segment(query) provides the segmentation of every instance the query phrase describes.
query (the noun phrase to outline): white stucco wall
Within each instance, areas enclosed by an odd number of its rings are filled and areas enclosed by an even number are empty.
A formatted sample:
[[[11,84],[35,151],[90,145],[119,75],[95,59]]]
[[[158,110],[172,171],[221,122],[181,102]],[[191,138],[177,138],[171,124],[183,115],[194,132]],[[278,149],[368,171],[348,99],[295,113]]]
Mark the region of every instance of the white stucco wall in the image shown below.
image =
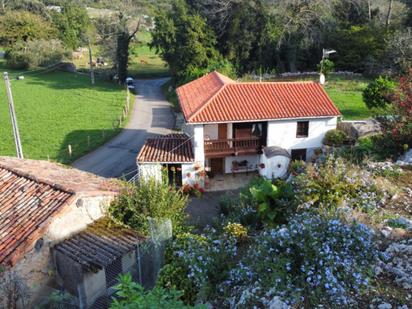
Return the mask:
[[[275,156],[271,158],[268,159],[263,153],[260,157],[260,163],[261,163],[265,164],[263,168],[259,168],[259,174],[271,180],[271,179],[278,178],[286,176],[290,161],[291,160],[287,157],[283,156]]]
[[[235,161],[241,162],[239,161],[247,160],[248,162],[248,167],[249,167],[248,171],[257,170],[257,166],[259,163],[260,157],[257,153],[256,155],[238,156],[230,156],[225,158],[225,173],[232,173],[232,162]],[[238,172],[245,172],[245,170],[241,170]]]
[[[212,140],[214,139],[218,139],[218,125],[216,124],[208,124],[204,125],[204,138],[207,139],[207,138]]]
[[[309,133],[307,138],[296,138],[297,124],[298,120],[286,120],[272,121],[268,122],[267,146],[278,146],[287,149],[287,150],[305,148],[317,148],[322,146],[322,141],[325,134],[328,131],[336,128],[337,122],[337,117],[331,117],[333,118],[313,119],[308,119],[309,123]],[[305,121],[303,118],[298,121]]]
[[[203,125],[194,125],[194,136],[193,140],[194,148],[194,152],[195,162],[197,162],[202,166],[204,166],[205,157],[204,150],[204,130]]]
[[[139,173],[139,177],[146,180],[153,178],[160,182],[161,180],[162,182],[162,167],[160,164],[154,163],[143,163],[138,164]]]

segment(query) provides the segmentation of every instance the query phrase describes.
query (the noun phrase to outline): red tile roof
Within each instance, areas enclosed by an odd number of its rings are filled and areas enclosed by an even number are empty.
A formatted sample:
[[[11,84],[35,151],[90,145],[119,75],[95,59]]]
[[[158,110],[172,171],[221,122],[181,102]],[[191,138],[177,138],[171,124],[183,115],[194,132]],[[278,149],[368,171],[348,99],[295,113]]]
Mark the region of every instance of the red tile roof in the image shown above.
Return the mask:
[[[68,205],[74,196],[74,192],[65,191],[55,187],[50,184],[39,182],[34,178],[23,175],[0,166],[0,265],[13,266],[17,261],[21,257],[33,247],[34,243],[41,235],[45,230],[52,217],[59,213],[65,205]]]
[[[166,163],[175,163],[194,162],[194,158],[192,145],[191,140],[186,134],[170,134],[160,137],[147,139],[137,157],[137,161],[141,163],[149,162]]]
[[[319,83],[309,82],[265,82],[241,83],[233,81],[216,72],[214,72],[178,88],[177,92],[182,109],[187,122],[192,123],[243,121],[265,120],[278,119],[340,116],[340,113]]]

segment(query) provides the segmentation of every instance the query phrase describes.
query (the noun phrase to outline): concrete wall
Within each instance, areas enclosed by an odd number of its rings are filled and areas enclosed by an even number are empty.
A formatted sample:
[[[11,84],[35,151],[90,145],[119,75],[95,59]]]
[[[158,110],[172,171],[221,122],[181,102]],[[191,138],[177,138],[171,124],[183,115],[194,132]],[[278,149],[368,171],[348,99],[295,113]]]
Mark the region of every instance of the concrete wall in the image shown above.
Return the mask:
[[[195,153],[194,151],[195,161],[196,162],[197,162],[202,166],[204,166],[205,157],[204,150],[204,130],[203,125],[194,125],[194,136],[193,141]]]
[[[309,123],[309,135],[305,138],[296,138],[297,124],[298,120],[286,120],[272,121],[268,122],[268,127],[267,146],[278,146],[288,150],[306,148],[317,148],[322,146],[322,141],[325,134],[328,131],[336,128],[337,122],[336,116],[331,118],[317,119],[308,119]],[[303,119],[298,121],[304,121]]]
[[[161,180],[162,182],[162,166],[161,164],[153,163],[140,163],[138,164],[139,176],[140,178],[148,180],[148,179],[153,178],[160,182]]]
[[[205,125],[204,126],[204,138],[207,139],[212,139],[210,140],[218,139],[218,125],[216,124],[207,124]]]

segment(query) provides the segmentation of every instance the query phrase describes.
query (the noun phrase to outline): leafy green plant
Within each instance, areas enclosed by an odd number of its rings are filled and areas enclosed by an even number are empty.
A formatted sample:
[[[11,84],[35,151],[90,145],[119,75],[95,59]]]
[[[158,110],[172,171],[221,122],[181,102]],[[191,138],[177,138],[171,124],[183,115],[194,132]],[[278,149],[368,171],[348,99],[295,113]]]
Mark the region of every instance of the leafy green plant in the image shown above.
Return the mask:
[[[143,287],[137,283],[133,282],[129,273],[125,275],[121,275],[119,279],[120,283],[115,287],[116,291],[115,298],[110,307],[110,309],[120,309],[129,308],[138,309],[161,308],[182,309],[195,307],[186,305],[180,300],[182,293],[178,291],[165,289],[164,288],[156,287],[151,290],[145,291]],[[200,305],[194,308],[207,308],[204,306]]]
[[[256,207],[258,216],[263,223],[270,226],[284,221],[289,209],[292,203],[293,197],[292,189],[289,184],[283,181],[277,181],[274,185],[271,181],[261,178],[257,182],[249,187],[250,197],[251,197],[250,202]]]
[[[363,99],[366,105],[370,109],[377,108],[382,109],[386,108],[391,102],[391,97],[394,93],[395,83],[387,77],[381,76],[375,80],[368,85],[363,92]]]
[[[111,217],[118,223],[125,224],[142,233],[147,234],[149,231],[148,217],[158,219],[171,219],[174,233],[177,233],[186,230],[185,220],[187,215],[185,211],[188,199],[187,195],[169,186],[166,181],[158,181],[152,178],[148,180],[142,180],[135,184],[124,184],[122,191],[111,204],[108,211]]]
[[[335,67],[335,66],[334,62],[328,59],[323,59],[318,65],[318,70],[326,76],[327,76],[334,71]]]
[[[349,142],[349,138],[347,134],[343,131],[335,129],[333,129],[326,132],[326,133],[323,140],[323,144],[326,145],[330,146],[339,147]]]

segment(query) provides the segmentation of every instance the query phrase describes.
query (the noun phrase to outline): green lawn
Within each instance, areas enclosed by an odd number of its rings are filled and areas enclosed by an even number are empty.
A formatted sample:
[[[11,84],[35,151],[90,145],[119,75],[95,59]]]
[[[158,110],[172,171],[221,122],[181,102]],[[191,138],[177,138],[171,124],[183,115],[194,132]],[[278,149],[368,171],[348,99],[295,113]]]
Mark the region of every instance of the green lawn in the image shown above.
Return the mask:
[[[333,101],[341,112],[345,120],[352,120],[365,119],[371,117],[372,115],[371,111],[367,109],[367,108],[363,101],[362,97],[362,93],[363,89],[367,86],[370,80],[363,78],[355,78],[351,79],[347,78],[333,76],[328,78],[328,81],[325,89]]]
[[[69,163],[104,143],[120,131],[118,120],[125,102],[126,90],[112,83],[97,80],[96,85],[91,86],[88,76],[62,72],[34,73],[25,74],[25,80],[12,79],[12,88],[24,154],[26,158],[39,159],[51,159],[63,163]],[[0,83],[0,155],[15,155],[15,150],[4,83]],[[67,148],[70,143],[73,153],[70,158]],[[5,71],[4,63],[0,62],[0,71]],[[15,77],[18,73],[9,70],[11,77]]]
[[[161,77],[168,76],[169,74],[168,68],[165,63],[155,52],[155,50],[151,50],[148,45],[151,40],[151,33],[146,31],[142,31],[137,34],[135,41],[131,43],[130,51],[130,56],[129,69],[130,75],[141,78]]]

